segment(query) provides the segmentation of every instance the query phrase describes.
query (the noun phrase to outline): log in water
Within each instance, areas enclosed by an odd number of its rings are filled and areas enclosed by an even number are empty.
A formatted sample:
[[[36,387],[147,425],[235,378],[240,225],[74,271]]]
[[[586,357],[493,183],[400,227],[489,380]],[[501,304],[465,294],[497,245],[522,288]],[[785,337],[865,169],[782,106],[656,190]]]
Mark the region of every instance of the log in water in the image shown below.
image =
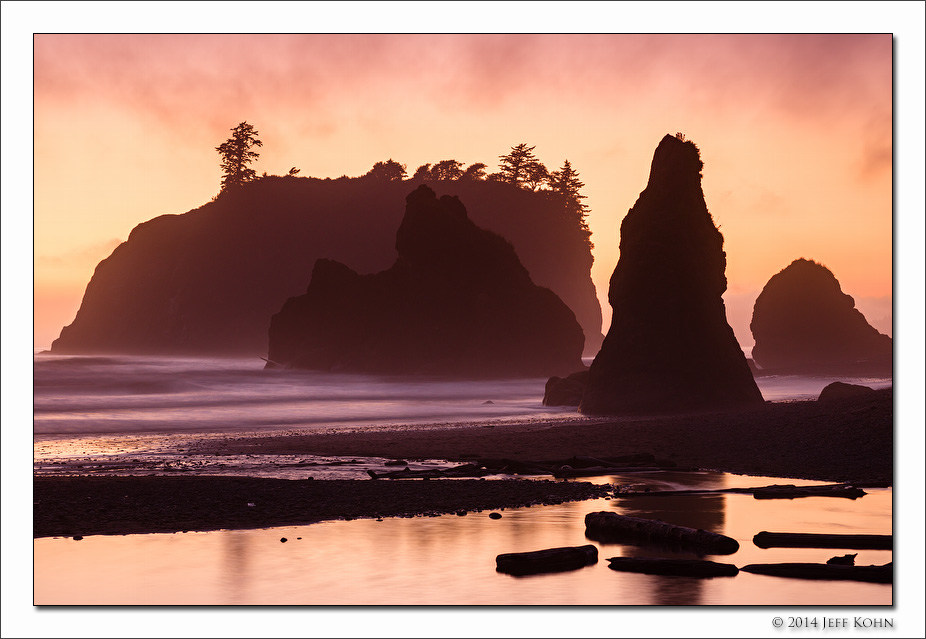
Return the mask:
[[[786,548],[832,548],[893,550],[893,535],[861,534],[828,534],[806,533],[782,533],[763,531],[754,536],[753,541],[755,545],[761,548],[781,547]]]
[[[735,576],[738,572],[738,568],[734,565],[703,560],[683,559],[620,557],[609,558],[609,568],[618,571],[670,576],[712,577],[721,576]]]
[[[711,554],[733,554],[739,549],[739,544],[735,539],[705,530],[676,525],[661,521],[625,516],[606,511],[600,511],[587,514],[585,520],[587,537],[594,540],[611,541],[627,541],[631,543],[638,541],[674,544]]]
[[[564,547],[517,553],[509,553],[501,554],[496,557],[497,571],[519,576],[523,575],[572,570],[596,563],[598,559],[598,550],[593,544],[575,547]]]
[[[752,564],[744,566],[741,570],[748,573],[804,579],[829,580],[847,580],[877,583],[893,583],[893,572],[892,563],[881,565],[857,566],[810,563],[779,563],[777,564]]]

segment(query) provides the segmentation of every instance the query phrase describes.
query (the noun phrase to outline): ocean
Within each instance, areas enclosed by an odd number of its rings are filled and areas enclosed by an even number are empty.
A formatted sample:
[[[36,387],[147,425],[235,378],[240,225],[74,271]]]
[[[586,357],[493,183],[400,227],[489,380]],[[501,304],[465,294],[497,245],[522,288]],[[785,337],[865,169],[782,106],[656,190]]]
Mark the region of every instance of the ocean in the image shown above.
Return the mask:
[[[506,509],[499,520],[485,514],[324,522],[310,525],[178,534],[94,535],[77,542],[66,537],[33,540],[34,603],[41,605],[230,605],[551,605],[695,606],[702,605],[891,605],[892,585],[834,581],[822,589],[816,583],[751,575],[705,580],[616,573],[608,569],[605,557],[638,555],[633,547],[600,543],[600,561],[580,570],[521,579],[495,572],[496,554],[588,543],[582,521],[588,511],[611,510],[715,530],[739,540],[742,549],[732,558],[716,558],[741,564],[771,561],[821,561],[845,551],[757,548],[750,540],[758,530],[891,534],[893,489],[871,489],[860,501],[819,497],[794,500],[760,500],[741,494],[603,500]],[[367,478],[366,469],[383,469],[384,459],[257,455],[209,457],[184,455],[185,444],[202,438],[342,429],[414,429],[466,423],[493,424],[556,419],[591,420],[573,409],[542,406],[544,379],[462,381],[436,378],[385,377],[264,369],[260,359],[34,355],[34,474],[226,474],[283,478]],[[819,483],[801,480],[739,476],[709,472],[658,472],[586,479],[598,483],[643,485],[654,489],[747,487],[777,483]],[[786,376],[758,378],[759,387],[767,401],[814,399],[831,378]],[[891,560],[891,551],[861,551],[858,564],[882,564]],[[839,379],[879,388],[892,384],[890,379]],[[441,460],[414,460],[414,468],[447,464]],[[660,550],[660,556],[690,556]]]
[[[366,469],[381,466],[383,459],[345,460],[303,456],[290,460],[275,456],[201,458],[193,465],[181,455],[188,442],[205,438],[253,434],[299,433],[348,429],[417,429],[469,424],[483,425],[561,420],[590,421],[602,419],[578,414],[574,407],[546,407],[541,403],[546,379],[459,380],[434,377],[390,377],[295,370],[265,369],[261,358],[215,358],[111,356],[69,356],[38,353],[34,355],[33,437],[35,473],[118,473],[179,470],[196,474],[235,474],[288,478],[310,475],[319,478],[367,478]],[[824,386],[837,378],[776,376],[756,380],[766,401],[790,401],[816,398]],[[892,385],[889,378],[839,378],[843,381],[878,388]]]

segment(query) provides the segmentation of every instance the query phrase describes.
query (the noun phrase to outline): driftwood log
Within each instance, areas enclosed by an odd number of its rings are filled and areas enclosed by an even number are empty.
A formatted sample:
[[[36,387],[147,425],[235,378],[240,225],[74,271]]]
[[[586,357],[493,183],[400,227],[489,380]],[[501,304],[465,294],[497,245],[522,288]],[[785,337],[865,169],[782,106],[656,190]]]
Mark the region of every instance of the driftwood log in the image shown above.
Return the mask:
[[[615,557],[614,557],[608,559],[610,568],[617,571],[632,572],[659,575],[700,577],[735,576],[738,572],[738,568],[734,565],[703,560],[687,559]]]
[[[893,569],[892,564],[863,566],[808,563],[780,563],[778,564],[750,564],[740,569],[744,572],[773,576],[807,579],[826,580],[847,580],[880,583],[893,583]]]
[[[587,514],[585,519],[586,529],[586,537],[597,541],[625,543],[658,543],[679,546],[706,554],[733,554],[739,549],[739,544],[735,539],[709,531],[671,524],[662,521],[625,516],[606,511],[600,511]]]
[[[861,534],[828,534],[806,533],[782,533],[763,531],[754,536],[753,541],[755,545],[761,548],[781,547],[786,548],[834,548],[857,549],[893,549],[893,535]]]
[[[557,478],[564,478],[585,477],[606,475],[623,474],[639,472],[646,472],[667,470],[663,467],[649,466],[626,466],[624,467],[592,467],[575,469],[573,468],[560,468],[552,471],[552,475]],[[681,470],[674,467],[672,470]]]
[[[496,558],[497,571],[518,576],[551,572],[559,572],[577,569],[598,562],[598,549],[593,545],[583,545],[585,546],[553,548],[528,552],[499,554]]]
[[[491,473],[490,471],[473,464],[466,464],[459,466],[440,469],[434,469],[412,470],[407,466],[401,470],[381,472],[377,472],[368,469],[367,472],[371,479],[423,479],[457,477],[467,478],[482,477]]]
[[[747,488],[731,488],[700,490],[696,489],[684,490],[649,491],[629,491],[620,493],[621,498],[643,496],[648,497],[661,496],[696,495],[727,493],[751,494],[757,499],[790,499],[803,497],[816,496],[838,497],[854,499],[866,495],[865,490],[849,484],[834,484],[803,486],[795,486],[789,484]]]

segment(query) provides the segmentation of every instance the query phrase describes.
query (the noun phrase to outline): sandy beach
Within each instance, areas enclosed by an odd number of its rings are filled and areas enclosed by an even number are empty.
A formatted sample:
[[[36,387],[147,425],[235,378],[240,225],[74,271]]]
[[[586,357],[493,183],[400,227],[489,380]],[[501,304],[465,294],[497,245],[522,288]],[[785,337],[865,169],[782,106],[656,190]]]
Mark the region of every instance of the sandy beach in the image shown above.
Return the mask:
[[[831,402],[768,403],[755,409],[718,413],[480,426],[226,438],[205,440],[190,454],[302,454],[389,457],[407,459],[441,459],[464,462],[480,458],[502,458],[522,461],[566,459],[573,456],[612,457],[645,452],[683,468],[709,469],[745,475],[796,478],[867,485],[893,485],[893,392],[886,388],[870,396]],[[606,496],[611,489],[584,481],[492,480],[289,480],[237,477],[153,476],[135,477],[34,477],[34,537],[248,528],[310,523],[329,519],[461,513]]]
[[[230,438],[209,441],[193,452],[216,454],[302,454],[376,456],[416,459],[431,458],[465,461],[481,458],[506,458],[518,460],[560,460],[575,456],[612,457],[645,452],[683,467],[701,468],[748,475],[786,477],[841,482],[891,482],[893,474],[893,392],[889,387],[867,397],[828,402],[809,401],[770,403],[747,410],[679,415],[593,419],[588,422],[567,421],[508,425],[314,434],[273,437]]]

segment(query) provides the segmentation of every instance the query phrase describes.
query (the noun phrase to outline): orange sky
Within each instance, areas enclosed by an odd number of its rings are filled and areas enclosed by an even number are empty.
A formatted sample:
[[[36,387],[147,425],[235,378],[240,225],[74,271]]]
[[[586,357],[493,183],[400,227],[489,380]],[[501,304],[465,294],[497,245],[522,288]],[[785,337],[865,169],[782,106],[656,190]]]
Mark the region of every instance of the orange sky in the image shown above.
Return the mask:
[[[205,203],[218,191],[220,174],[216,147],[242,119],[256,126],[264,143],[255,170],[280,175],[295,165],[311,177],[360,176],[378,161],[392,158],[407,165],[410,173],[420,164],[448,159],[497,167],[497,158],[521,141],[536,146],[535,153],[552,170],[568,158],[584,182],[595,251],[593,275],[608,326],[607,284],[618,258],[619,224],[645,185],[652,154],[662,135],[682,131],[700,147],[705,165],[703,184],[707,205],[726,240],[729,320],[744,347],[752,344],[748,326],[753,300],[769,278],[799,256],[825,263],[879,331],[890,333],[892,290],[892,36],[884,35],[36,35],[34,41],[34,232],[35,346],[47,346],[72,319],[92,270],[138,223],[164,213],[181,213]]]

